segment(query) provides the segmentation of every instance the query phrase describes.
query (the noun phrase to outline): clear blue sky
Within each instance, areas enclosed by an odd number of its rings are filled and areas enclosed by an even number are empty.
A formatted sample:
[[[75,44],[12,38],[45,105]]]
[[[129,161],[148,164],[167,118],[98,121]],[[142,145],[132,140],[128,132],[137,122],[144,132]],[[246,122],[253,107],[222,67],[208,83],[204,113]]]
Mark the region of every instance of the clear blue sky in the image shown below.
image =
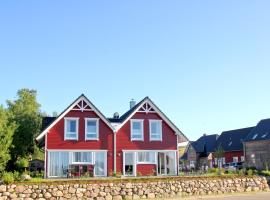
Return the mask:
[[[42,106],[42,110],[51,113],[55,111],[60,112],[80,94],[85,93],[94,104],[107,116],[111,116],[116,110],[121,114],[128,109],[129,99],[134,98],[138,101],[148,95],[192,141],[204,133],[211,134],[220,133],[224,130],[239,128],[255,125],[261,118],[270,118],[270,1],[228,0],[214,1],[166,1],[151,0],[131,1],[105,1],[101,0],[91,1],[34,1],[0,1],[0,104],[5,104],[6,99],[14,99],[17,90],[24,87],[38,90],[38,100]]]

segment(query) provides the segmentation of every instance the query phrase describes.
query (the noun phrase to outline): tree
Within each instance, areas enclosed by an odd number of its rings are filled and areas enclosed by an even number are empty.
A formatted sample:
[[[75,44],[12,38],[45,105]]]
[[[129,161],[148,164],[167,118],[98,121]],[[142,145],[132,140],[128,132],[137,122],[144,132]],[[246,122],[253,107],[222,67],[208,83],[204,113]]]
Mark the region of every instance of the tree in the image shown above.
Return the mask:
[[[12,144],[12,138],[16,127],[15,123],[9,123],[9,115],[8,111],[1,106],[0,107],[0,171],[1,175],[2,173],[5,169],[7,163],[10,159],[10,152],[9,150]]]
[[[214,154],[214,158],[216,158],[218,162],[218,167],[221,168],[222,166],[222,159],[224,156],[224,151],[221,145],[219,145],[215,150]]]
[[[14,163],[20,158],[26,158],[30,156],[34,152],[35,146],[35,138],[40,129],[41,125],[41,120],[42,120],[40,112],[40,105],[37,101],[36,97],[38,93],[34,90],[22,89],[17,92],[17,100],[13,101],[8,100],[7,102],[9,110],[11,114],[10,121],[17,124],[17,129],[16,129],[13,137],[13,141],[11,149],[11,159],[10,163],[12,168],[14,167]]]

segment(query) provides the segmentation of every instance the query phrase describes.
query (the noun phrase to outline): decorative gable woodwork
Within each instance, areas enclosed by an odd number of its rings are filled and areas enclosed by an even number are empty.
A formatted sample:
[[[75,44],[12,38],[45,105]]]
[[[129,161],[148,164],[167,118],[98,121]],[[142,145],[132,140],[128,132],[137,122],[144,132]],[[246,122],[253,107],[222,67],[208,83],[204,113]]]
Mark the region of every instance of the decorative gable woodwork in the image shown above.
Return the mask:
[[[93,111],[89,104],[83,100],[80,101],[76,104],[78,105],[75,105],[72,109],[72,110],[84,112],[85,111]]]
[[[142,106],[139,110],[138,112],[145,113],[155,113],[155,111],[151,106],[150,104],[146,102],[143,106],[142,104]]]

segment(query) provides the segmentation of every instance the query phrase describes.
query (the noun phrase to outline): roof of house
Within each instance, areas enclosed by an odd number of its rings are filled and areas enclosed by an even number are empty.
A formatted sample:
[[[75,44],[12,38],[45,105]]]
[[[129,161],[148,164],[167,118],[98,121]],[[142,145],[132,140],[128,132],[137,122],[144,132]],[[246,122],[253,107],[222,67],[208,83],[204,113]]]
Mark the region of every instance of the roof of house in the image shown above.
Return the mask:
[[[246,142],[253,141],[266,140],[270,140],[270,119],[264,119],[260,121],[259,122],[250,132],[244,140]]]
[[[142,103],[148,98],[150,97],[146,97],[143,99],[130,109],[118,118],[108,118],[109,121],[113,123],[121,123],[127,119]]]
[[[216,143],[216,147],[218,147],[220,145],[225,152],[232,151],[242,151],[243,149],[243,141],[254,127],[250,127],[246,128],[239,129],[227,131],[222,132],[218,139]]]
[[[197,153],[204,153],[208,154],[209,153],[214,152],[216,144],[217,138],[218,140],[218,135],[216,134],[212,134],[214,135],[204,135],[200,137],[197,141],[193,142],[191,142],[191,146],[194,148]]]
[[[42,120],[41,132],[47,128],[56,118],[57,117],[51,117],[47,116],[49,117],[43,117]]]
[[[109,127],[119,129],[124,123],[127,120],[146,102],[150,103],[153,107],[155,107],[157,111],[170,126],[178,135],[180,135],[187,140],[189,140],[187,138],[174,124],[153,102],[149,97],[146,97],[139,102],[120,117],[118,118],[106,118],[90,101],[84,94],[82,94],[72,103],[57,117],[44,117],[43,120],[42,124],[41,133],[36,139],[37,140],[45,139],[43,137],[46,133],[47,129],[48,129],[61,118],[62,118],[65,113],[79,100],[82,98],[87,101],[104,120],[105,121],[109,123]],[[112,125],[116,123],[116,126]]]

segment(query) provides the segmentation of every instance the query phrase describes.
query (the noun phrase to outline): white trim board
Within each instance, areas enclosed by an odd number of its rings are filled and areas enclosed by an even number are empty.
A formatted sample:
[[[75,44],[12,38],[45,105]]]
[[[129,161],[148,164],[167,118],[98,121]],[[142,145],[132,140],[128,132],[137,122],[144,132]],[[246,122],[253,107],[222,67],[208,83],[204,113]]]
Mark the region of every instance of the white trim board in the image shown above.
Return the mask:
[[[75,100],[70,106],[55,119],[48,127],[39,134],[36,138],[37,141],[41,140],[55,124],[61,120],[66,114],[72,110],[74,106],[78,104],[80,101],[84,100],[99,117],[104,121],[106,125],[114,131],[114,129],[110,122],[107,119],[86,97],[83,94]]]

